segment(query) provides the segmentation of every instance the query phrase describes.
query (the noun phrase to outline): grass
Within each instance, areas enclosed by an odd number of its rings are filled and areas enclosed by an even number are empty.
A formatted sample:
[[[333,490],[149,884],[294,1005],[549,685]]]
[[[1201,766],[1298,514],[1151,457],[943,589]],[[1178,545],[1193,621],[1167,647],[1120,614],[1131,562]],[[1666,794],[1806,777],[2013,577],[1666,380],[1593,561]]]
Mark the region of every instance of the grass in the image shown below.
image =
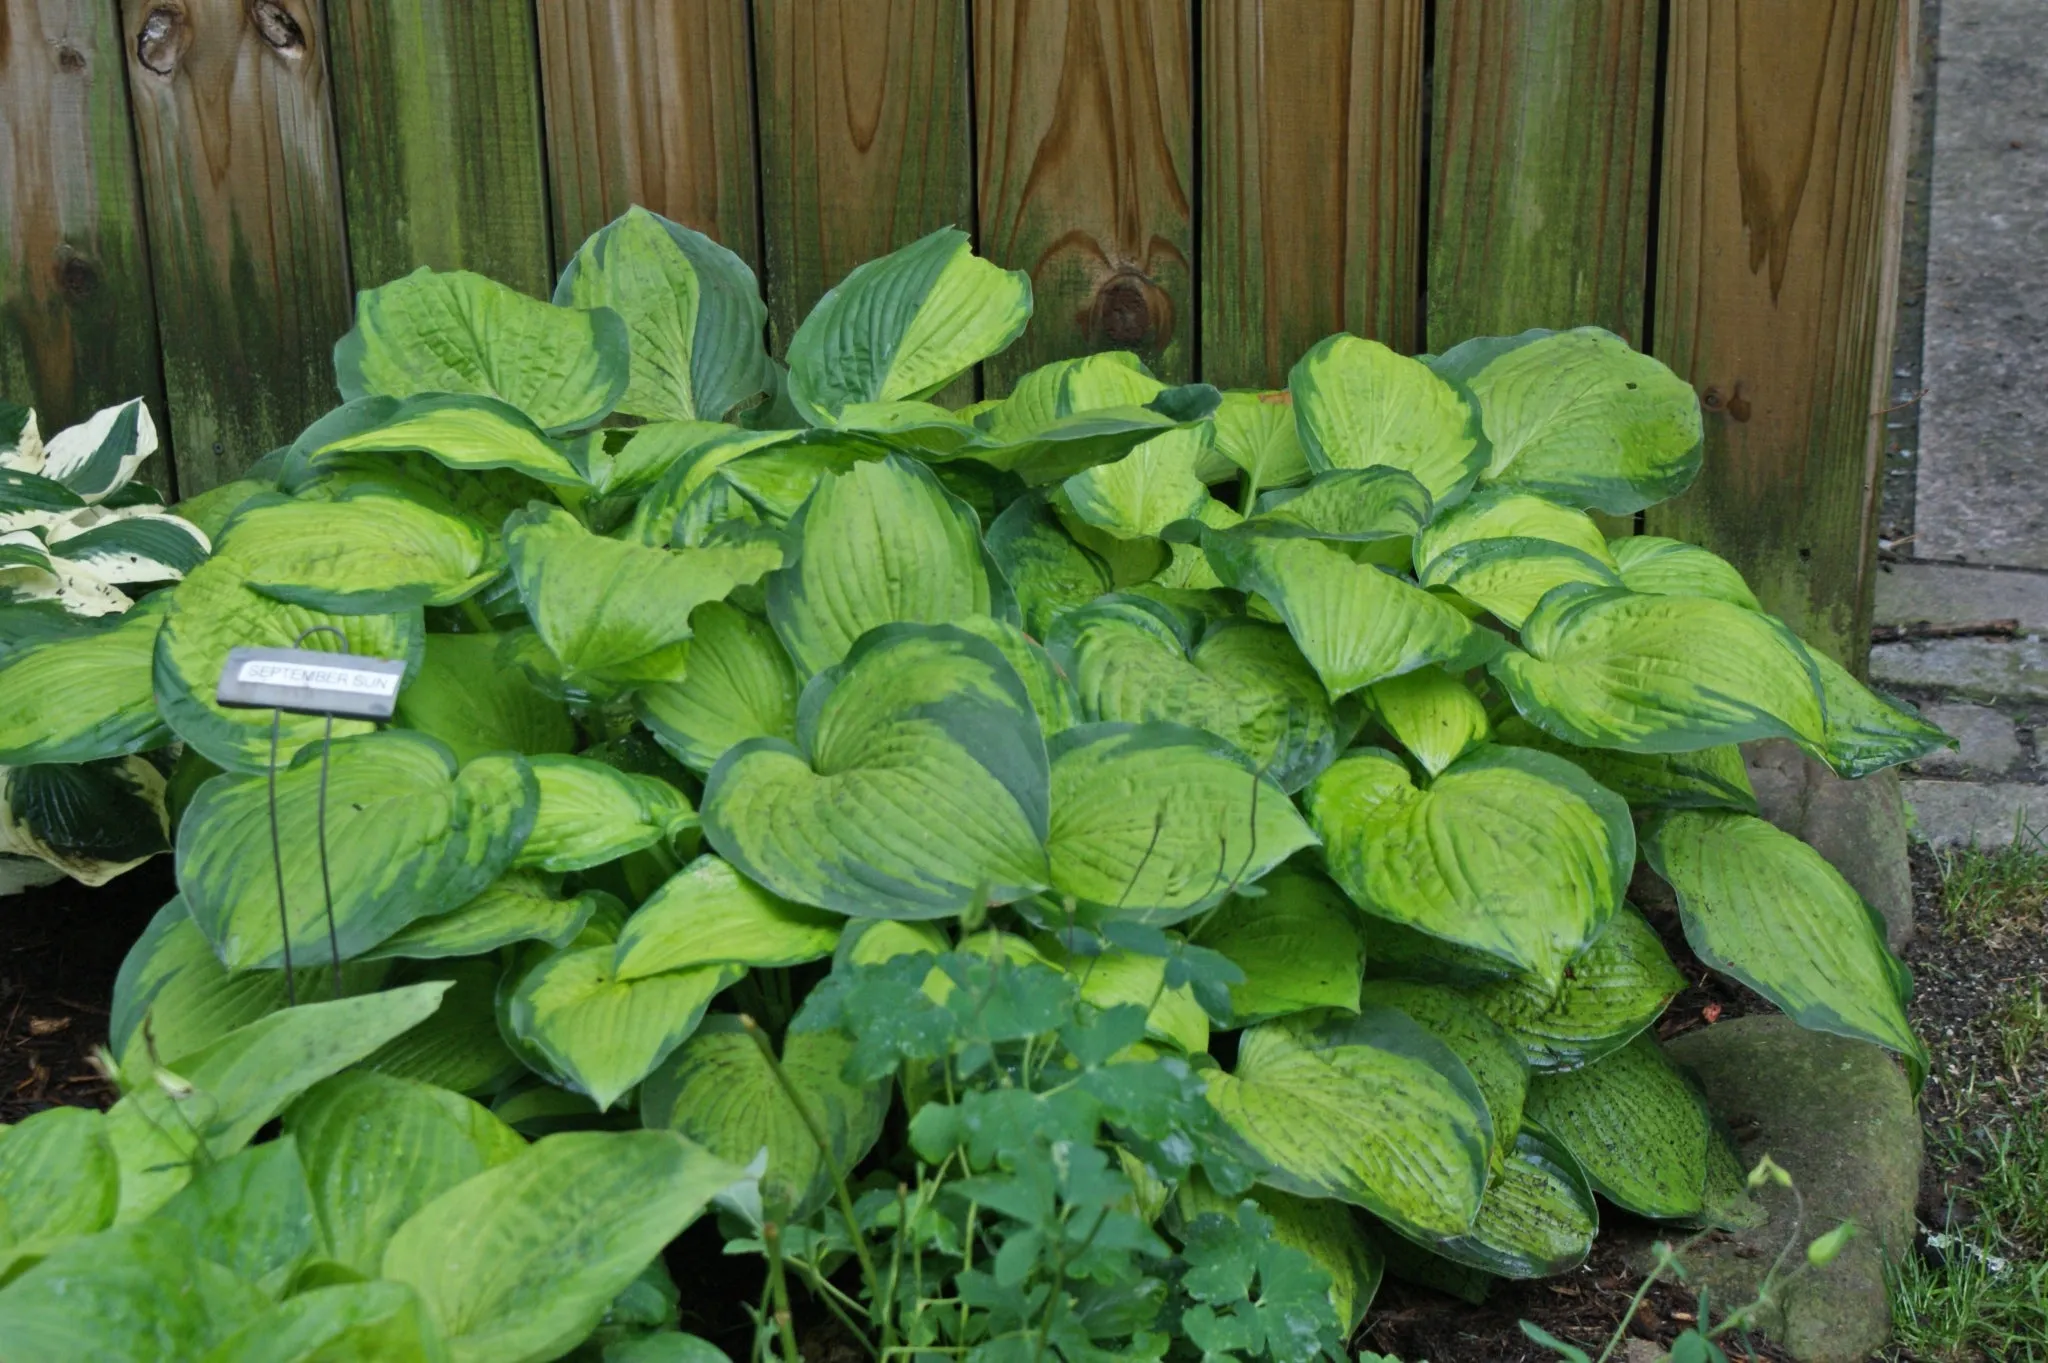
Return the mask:
[[[1944,930],[1951,935],[1979,939],[1993,937],[2005,930],[2048,924],[2048,842],[2039,831],[2022,826],[2009,846],[1992,849],[1970,846],[1937,853],[1942,879],[1941,914]]]
[[[2048,997],[2044,997],[2043,985],[2036,981],[2029,992],[2019,996],[1992,1015],[1991,1024],[1996,1031],[2007,1071],[2017,1077],[2025,1064],[2037,1054],[2048,1039]]]

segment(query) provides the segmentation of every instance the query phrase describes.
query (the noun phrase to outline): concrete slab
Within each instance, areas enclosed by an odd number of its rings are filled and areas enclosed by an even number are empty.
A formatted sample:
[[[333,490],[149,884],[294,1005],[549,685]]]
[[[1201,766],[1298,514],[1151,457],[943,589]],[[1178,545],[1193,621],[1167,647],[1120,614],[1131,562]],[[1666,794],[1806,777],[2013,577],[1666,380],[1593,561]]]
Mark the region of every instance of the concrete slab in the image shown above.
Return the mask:
[[[1870,677],[1881,687],[1939,688],[1977,699],[2019,701],[2048,701],[2048,643],[2038,639],[2006,640],[1965,638],[1877,645],[1871,650]]]
[[[1958,739],[1959,749],[1943,749],[1911,765],[1918,774],[1955,777],[1983,777],[2005,775],[2019,763],[2022,753],[2015,724],[2010,718],[1988,707],[1964,704],[1932,704],[1922,708],[1922,717]]]
[[[1913,837],[1938,847],[1973,843],[1986,848],[2008,846],[2022,827],[2048,837],[2048,786],[2013,783],[1984,783],[1953,781],[1907,780],[1901,784],[1914,819]]]
[[[2048,354],[2048,91],[2048,44],[2043,44],[2041,0],[1945,0],[1942,8],[1934,144],[1921,443],[1912,551],[1919,558],[2048,567],[2048,392],[2043,357]]]
[[[2048,633],[2048,573],[2025,571],[1995,571],[1984,568],[1911,562],[1882,565],[1875,581],[1875,624],[1896,626],[1923,623],[1953,626],[2005,619],[2017,620],[2022,633]]]

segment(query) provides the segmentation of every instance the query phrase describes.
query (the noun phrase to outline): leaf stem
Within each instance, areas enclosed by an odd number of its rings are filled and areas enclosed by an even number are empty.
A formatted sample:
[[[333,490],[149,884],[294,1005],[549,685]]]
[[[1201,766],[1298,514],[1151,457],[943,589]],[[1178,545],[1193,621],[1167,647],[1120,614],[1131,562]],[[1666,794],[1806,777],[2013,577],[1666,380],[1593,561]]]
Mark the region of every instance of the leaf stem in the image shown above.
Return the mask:
[[[785,1363],[802,1363],[793,1327],[793,1315],[781,1247],[781,1228],[772,1221],[764,1224],[762,1236],[768,1259],[768,1273],[772,1304],[772,1316],[782,1343]]]

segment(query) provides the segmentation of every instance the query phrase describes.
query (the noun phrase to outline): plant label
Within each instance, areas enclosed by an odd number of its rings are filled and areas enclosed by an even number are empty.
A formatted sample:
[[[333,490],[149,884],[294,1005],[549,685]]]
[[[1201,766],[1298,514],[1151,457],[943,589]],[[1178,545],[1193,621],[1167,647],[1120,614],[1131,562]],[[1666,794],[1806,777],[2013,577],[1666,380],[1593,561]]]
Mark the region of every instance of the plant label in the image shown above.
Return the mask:
[[[387,719],[392,715],[405,668],[404,661],[349,654],[290,648],[238,647],[230,651],[218,684],[215,700],[224,707],[278,709],[293,713],[373,720]]]

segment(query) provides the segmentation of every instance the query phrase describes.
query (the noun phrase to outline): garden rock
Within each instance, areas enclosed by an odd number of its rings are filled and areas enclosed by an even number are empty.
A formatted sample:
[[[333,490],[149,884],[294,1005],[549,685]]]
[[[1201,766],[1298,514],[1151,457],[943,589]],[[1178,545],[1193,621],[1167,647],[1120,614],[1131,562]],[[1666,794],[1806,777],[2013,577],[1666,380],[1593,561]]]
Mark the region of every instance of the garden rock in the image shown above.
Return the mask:
[[[1921,1157],[1921,1128],[1907,1080],[1891,1056],[1870,1044],[1804,1030],[1783,1016],[1759,1015],[1737,1019],[1679,1037],[1667,1046],[1671,1056],[1697,1073],[1712,1106],[1734,1132],[1745,1169],[1767,1155],[1791,1174],[1805,1205],[1805,1223],[1795,1229],[1800,1246],[1844,1220],[1855,1221],[1861,1230],[1829,1268],[1803,1273],[1764,1319],[1765,1330],[1803,1363],[1862,1363],[1889,1340],[1891,1319],[1884,1270],[1887,1255],[1911,1252]],[[1772,1185],[1760,1196],[1771,1217],[1759,1228],[1711,1237],[1685,1256],[1687,1276],[1726,1308],[1753,1300],[1766,1270],[1795,1233],[1793,1194]],[[1627,1248],[1631,1263],[1641,1272],[1651,1267],[1650,1236]],[[1796,1249],[1787,1266],[1801,1262]]]
[[[1913,899],[1904,803],[1897,774],[1890,769],[1858,780],[1843,779],[1784,739],[1744,744],[1744,755],[1762,815],[1778,828],[1802,839],[1822,854],[1884,919],[1888,944],[1896,953],[1912,938]]]

